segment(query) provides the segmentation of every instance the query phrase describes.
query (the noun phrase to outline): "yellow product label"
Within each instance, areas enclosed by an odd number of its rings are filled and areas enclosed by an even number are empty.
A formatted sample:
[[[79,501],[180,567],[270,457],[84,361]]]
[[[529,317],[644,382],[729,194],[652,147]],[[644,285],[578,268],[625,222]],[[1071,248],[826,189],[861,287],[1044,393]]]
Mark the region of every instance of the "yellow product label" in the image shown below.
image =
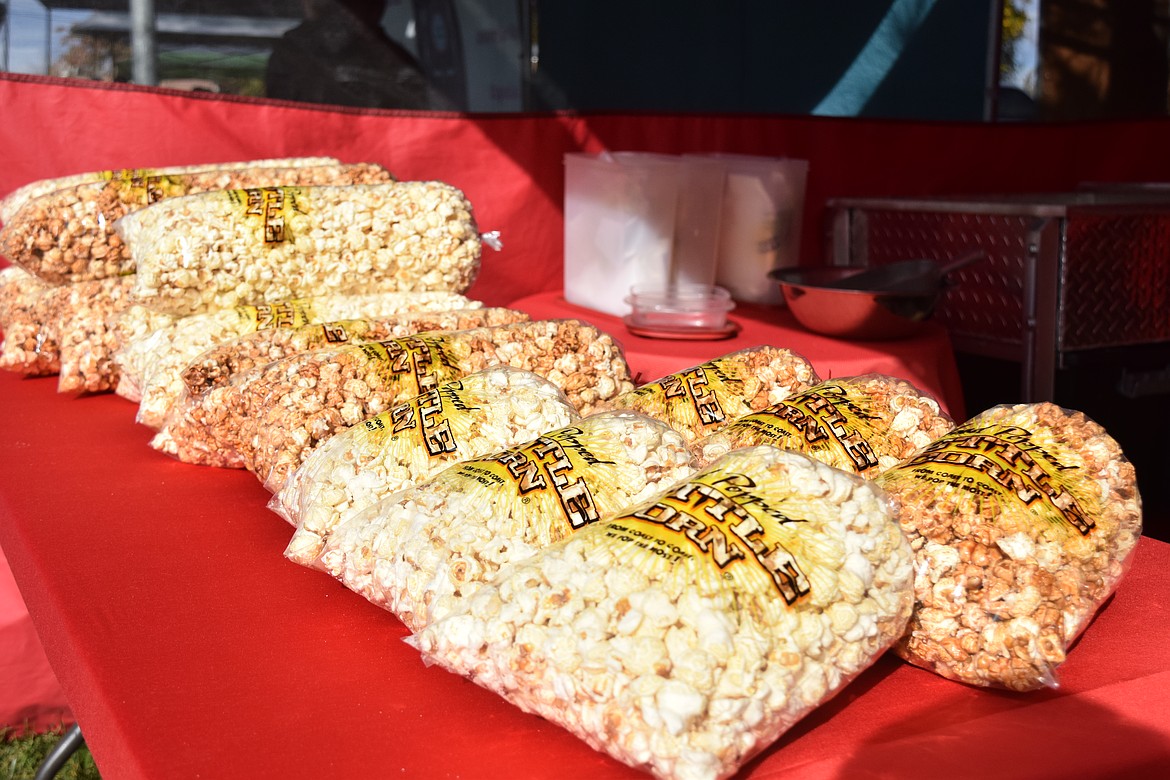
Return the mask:
[[[613,542],[627,546],[623,554],[638,565],[665,564],[701,586],[717,587],[721,582],[750,597],[764,609],[781,609],[799,604],[813,592],[817,566],[834,564],[817,560],[818,541],[810,533],[809,520],[824,520],[823,514],[832,510],[814,500],[804,499],[762,469],[755,472],[741,462],[735,466],[706,469],[652,503],[624,513],[605,525]]]
[[[353,345],[370,360],[383,366],[382,376],[399,396],[417,396],[436,389],[439,385],[459,378],[466,373],[453,358],[450,339],[440,336],[418,334],[407,337]]]
[[[968,496],[976,510],[989,504],[1000,508],[1006,502],[1025,507],[1039,519],[1055,526],[1088,535],[1094,528],[1093,514],[1098,501],[1090,492],[1094,486],[1065,455],[1037,443],[1033,432],[1023,427],[1004,424],[981,424],[977,422],[963,425],[930,445],[919,454],[878,477],[879,484],[915,481],[928,488],[957,490]],[[992,518],[1000,513],[996,510],[981,513]]]
[[[363,328],[364,321],[334,321],[320,324],[321,337],[326,344],[340,344],[348,342],[358,335],[368,331],[368,326]]]
[[[99,179],[106,181],[125,179],[135,179],[148,177],[157,175],[156,169],[133,169],[126,168],[103,171],[97,174]]]
[[[809,390],[795,395],[762,411],[743,416],[726,427],[723,432],[738,446],[765,444],[802,452],[841,469],[863,473],[878,466],[875,444],[879,447],[886,428],[884,416],[873,413],[874,400],[868,395],[848,386],[836,383],[823,383]]]
[[[242,210],[243,216],[254,224],[261,240],[265,245],[291,243],[294,239],[293,223],[296,216],[309,213],[306,190],[300,187],[281,187],[277,186],[228,191],[230,199]]]
[[[296,328],[309,324],[315,319],[312,303],[301,298],[266,304],[238,306],[235,309],[241,320],[255,331]]]
[[[400,404],[362,423],[368,433],[380,440],[388,440],[403,448],[421,448],[432,458],[448,458],[459,451],[460,446],[469,441],[475,426],[483,420],[483,407],[477,404],[483,400],[466,391],[462,382],[450,382]]]
[[[128,169],[112,173],[107,187],[113,186],[123,204],[148,205],[170,197],[187,194],[188,186],[182,176],[170,175],[160,175],[148,169],[132,170]]]
[[[702,364],[643,386],[634,391],[633,395],[637,402],[636,406],[651,413],[660,419],[668,420],[685,429],[697,431],[709,426],[721,426],[741,413],[744,383],[739,374],[743,367],[738,362],[720,359]]]
[[[623,491],[616,491],[621,464],[629,460],[619,442],[610,437],[594,441],[583,429],[571,426],[547,433],[532,442],[485,457],[463,461],[443,474],[457,484],[468,483],[492,490],[501,490],[521,505],[524,516],[532,518],[537,537],[546,542],[561,538],[620,509],[612,505],[614,496],[626,495]]]

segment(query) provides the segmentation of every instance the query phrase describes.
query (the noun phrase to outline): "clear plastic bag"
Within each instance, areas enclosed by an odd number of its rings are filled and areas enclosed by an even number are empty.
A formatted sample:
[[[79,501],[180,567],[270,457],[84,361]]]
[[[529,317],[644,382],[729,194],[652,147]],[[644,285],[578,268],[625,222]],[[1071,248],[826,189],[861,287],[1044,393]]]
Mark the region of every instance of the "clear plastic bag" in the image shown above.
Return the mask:
[[[395,492],[427,479],[454,462],[475,458],[534,440],[543,433],[565,427],[580,417],[559,388],[536,374],[502,365],[469,375],[397,405],[387,411],[344,430],[312,450],[279,491],[275,491],[269,507],[298,527],[284,555],[299,564],[312,565],[334,528]]]
[[[273,187],[211,192],[168,199],[126,216],[116,224],[137,270],[134,294],[139,302],[161,311],[183,314],[313,295],[405,291],[466,292],[478,274],[482,246],[470,204],[461,191],[443,182],[413,182],[343,186]]]
[[[59,177],[39,179],[17,188],[0,200],[0,223],[8,223],[28,201],[53,192],[81,185],[116,180],[133,180],[146,181],[153,177],[192,173],[210,170],[237,170],[243,168],[278,168],[318,166],[339,164],[339,160],[329,157],[300,157],[213,163],[145,169],[121,169],[85,172]]]
[[[115,277],[106,279],[72,283],[64,286],[70,291],[58,311],[59,349],[58,392],[104,392],[112,389],[118,384],[118,369],[114,357],[117,345],[112,323],[130,304],[129,292],[133,281],[127,277]]]
[[[760,410],[818,382],[819,378],[812,366],[804,357],[790,350],[767,346],[760,346],[734,352],[644,385],[616,399],[611,407],[638,411],[670,424],[689,441],[708,435],[744,414]]]
[[[1056,672],[1072,644],[1126,572],[1141,533],[1141,502],[1132,465],[1105,429],[1081,413],[1048,403],[996,406],[971,419],[909,459],[875,478],[897,504],[900,521],[916,551],[915,610],[909,631],[897,649],[901,657],[948,678],[970,684],[1022,691],[1057,686]]]
[[[208,350],[189,363],[181,374],[188,393],[197,395],[228,383],[233,376],[261,365],[313,349],[348,343],[404,337],[418,332],[472,329],[478,327],[492,327],[530,320],[526,313],[506,308],[485,307],[418,313],[375,319],[329,321],[293,329],[272,329],[249,334]]]
[[[767,408],[741,417],[718,431],[694,443],[694,451],[701,466],[710,463],[734,449],[764,444],[802,452],[837,468],[870,477],[901,462],[951,430],[955,424],[940,408],[936,400],[904,380],[877,374],[823,381]]]
[[[597,749],[660,778],[710,780],[727,777],[864,671],[903,634],[913,603],[913,554],[881,491],[870,482],[791,451],[763,446],[736,450],[682,482],[511,565],[408,640],[424,657],[571,731]]]
[[[463,461],[357,514],[333,532],[315,564],[372,602],[394,613],[414,631],[441,617],[507,564],[525,559],[543,547],[617,513],[631,503],[646,499],[693,474],[693,462],[680,436],[663,423],[634,412],[620,411],[595,414],[564,428],[547,431],[534,441]]]
[[[17,311],[31,306],[37,296],[50,286],[46,282],[30,274],[18,266],[6,265],[0,268],[0,329],[4,328]]]
[[[573,320],[547,320],[463,331],[425,333],[401,339],[367,343],[332,355],[326,351],[312,352],[306,361],[271,387],[256,426],[255,446],[244,454],[247,465],[271,490],[278,490],[312,448],[341,429],[378,414],[400,400],[428,391],[437,385],[492,366],[506,365],[534,372],[556,384],[584,417],[592,412],[591,399],[614,396],[624,387],[630,387],[628,366],[613,338],[588,325]]]
[[[188,462],[248,468],[275,491],[300,464],[307,452],[340,430],[381,413],[397,403],[474,372],[502,364],[533,372],[557,385],[582,416],[593,412],[600,404],[632,388],[628,365],[612,337],[576,320],[543,320],[461,331],[421,333],[402,338],[314,350],[235,375],[228,384],[197,396],[186,395],[176,405],[150,446]]]
[[[45,361],[38,353],[38,338],[41,332],[41,320],[37,309],[42,297],[55,288],[16,266],[7,266],[0,270],[0,331],[3,335],[3,341],[0,345],[0,368],[25,375],[51,375],[57,371],[59,354],[53,361]]]
[[[308,166],[235,168],[124,178],[120,177],[58,189],[27,201],[0,229],[0,254],[42,279],[55,284],[90,280],[135,273],[135,262],[124,239],[116,232],[119,219],[154,204],[192,193],[216,192],[227,188],[321,185],[352,185],[363,182],[390,182],[394,178],[381,166],[363,163]],[[169,227],[185,234],[178,223]]]
[[[157,312],[132,301],[129,306],[112,318],[111,327],[114,344],[113,357],[118,374],[117,384],[114,389],[116,394],[137,403],[141,400],[141,376],[145,369],[141,362],[142,358],[132,356],[135,344],[143,341],[152,333],[174,323],[179,318],[174,315]]]
[[[228,384],[198,395],[182,393],[170,410],[164,423],[149,443],[152,448],[187,463],[226,468],[245,468],[244,449],[251,446],[253,431],[251,414],[259,412],[277,371],[295,356],[235,374]]]
[[[324,323],[338,310],[352,311],[352,316],[403,316],[409,313],[447,310],[456,307],[480,305],[457,293],[439,292],[400,293],[354,296],[329,296],[307,299],[298,299],[254,306],[243,306],[184,317],[152,333],[143,340],[127,345],[120,358],[125,365],[138,367],[139,407],[137,421],[155,429],[162,425],[169,410],[186,387],[183,375],[189,364],[210,348],[252,333],[296,329],[311,323]]]

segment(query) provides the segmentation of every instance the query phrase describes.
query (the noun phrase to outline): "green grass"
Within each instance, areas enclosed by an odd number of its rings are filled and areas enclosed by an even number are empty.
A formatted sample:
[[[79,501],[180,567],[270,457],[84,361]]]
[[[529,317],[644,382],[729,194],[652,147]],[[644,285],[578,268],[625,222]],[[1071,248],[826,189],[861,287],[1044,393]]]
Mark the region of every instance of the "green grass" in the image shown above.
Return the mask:
[[[62,729],[39,734],[29,733],[16,737],[12,729],[0,727],[0,780],[33,780],[40,764],[61,737]],[[82,746],[67,761],[55,777],[59,780],[101,780],[92,757],[87,748]]]

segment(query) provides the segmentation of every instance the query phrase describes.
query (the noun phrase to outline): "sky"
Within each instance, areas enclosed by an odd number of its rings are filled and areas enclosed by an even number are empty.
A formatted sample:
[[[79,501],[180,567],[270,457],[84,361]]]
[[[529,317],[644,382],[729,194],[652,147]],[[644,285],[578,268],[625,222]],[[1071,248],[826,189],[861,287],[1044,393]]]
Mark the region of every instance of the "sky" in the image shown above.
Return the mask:
[[[1027,14],[1028,20],[1024,33],[1023,40],[1018,43],[1016,50],[1018,67],[1010,80],[1006,83],[1019,88],[1030,94],[1035,90],[1035,70],[1037,63],[1038,33],[1038,10],[1039,0],[1017,0],[1018,7]]]
[[[9,0],[8,25],[4,32],[4,40],[0,42],[0,68],[12,72],[42,74],[46,73],[46,27],[49,15],[45,7],[36,0]],[[70,24],[88,15],[89,11],[76,11],[56,10],[52,12],[52,25],[56,32],[53,36],[58,43]],[[51,56],[56,57],[60,52],[60,46],[54,43]]]

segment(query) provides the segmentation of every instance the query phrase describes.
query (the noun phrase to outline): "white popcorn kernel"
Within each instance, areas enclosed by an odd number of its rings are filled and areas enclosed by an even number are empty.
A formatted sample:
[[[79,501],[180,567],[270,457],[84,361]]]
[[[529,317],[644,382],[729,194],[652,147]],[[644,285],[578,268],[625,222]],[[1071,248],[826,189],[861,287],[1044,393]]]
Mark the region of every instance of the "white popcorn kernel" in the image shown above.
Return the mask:
[[[491,688],[522,708],[555,721],[621,761],[664,778],[724,778],[865,668],[900,637],[911,612],[913,575],[912,552],[875,488],[858,478],[770,446],[738,450],[681,482],[674,483],[608,520],[587,527],[503,569],[452,609],[419,630],[415,642],[426,658]],[[466,646],[459,628],[449,636],[444,626],[453,615],[479,615],[479,601],[545,602],[557,597],[562,607],[536,618],[553,633],[563,626],[577,641],[573,658],[554,638],[543,649],[500,642]],[[862,591],[855,605],[841,596],[836,583],[843,564],[866,575],[848,574]],[[594,583],[587,596],[569,583],[581,583],[583,575]],[[857,505],[847,521],[839,510],[842,500]],[[525,610],[501,611],[496,620],[512,620]],[[848,562],[854,554],[866,563]]]
[[[310,566],[328,539],[332,530],[386,497],[430,477],[452,463],[533,440],[540,432],[561,428],[579,417],[560,389],[535,374],[503,366],[471,374],[352,427],[315,448],[275,496],[270,506],[298,526],[288,558]],[[508,555],[508,545],[482,548],[483,559],[495,564]],[[516,421],[518,413],[527,418],[527,425]]]
[[[139,273],[133,294],[141,302],[162,311],[184,314],[320,293],[349,294],[380,291],[438,290],[463,293],[478,274],[481,247],[469,204],[460,191],[440,182],[392,182],[343,186],[270,187],[201,193],[168,199],[127,215],[115,224]],[[443,241],[410,227],[409,212],[447,201],[457,204],[448,218],[470,226],[458,241]],[[405,224],[412,241],[400,242],[385,230],[346,241],[347,230],[357,218],[388,226]],[[209,260],[223,250],[243,261],[236,272]],[[350,273],[357,265],[369,265],[368,273]],[[174,264],[186,252],[186,268]],[[311,244],[306,238],[317,233],[322,237]]]
[[[691,723],[705,708],[706,698],[687,685],[680,682],[667,681],[659,688],[654,698],[656,709],[668,733],[676,736],[688,729]]]
[[[371,601],[389,607],[414,630],[446,613],[505,565],[528,557],[541,548],[630,504],[633,490],[659,489],[692,473],[692,460],[681,437],[666,425],[632,412],[611,412],[583,418],[573,425],[550,430],[532,441],[459,462],[356,513],[328,537],[317,564]],[[514,602],[519,613],[539,621],[560,614],[576,614],[586,595],[604,592],[595,582],[588,588],[571,587],[571,582],[538,598],[539,590],[517,593]],[[674,621],[674,607],[667,599],[634,597],[642,608],[624,604],[622,628],[632,635],[645,620],[651,625]],[[671,464],[648,475],[636,454],[652,450]],[[367,560],[364,538],[378,534],[383,541]],[[370,566],[386,575],[370,582],[364,574]]]

